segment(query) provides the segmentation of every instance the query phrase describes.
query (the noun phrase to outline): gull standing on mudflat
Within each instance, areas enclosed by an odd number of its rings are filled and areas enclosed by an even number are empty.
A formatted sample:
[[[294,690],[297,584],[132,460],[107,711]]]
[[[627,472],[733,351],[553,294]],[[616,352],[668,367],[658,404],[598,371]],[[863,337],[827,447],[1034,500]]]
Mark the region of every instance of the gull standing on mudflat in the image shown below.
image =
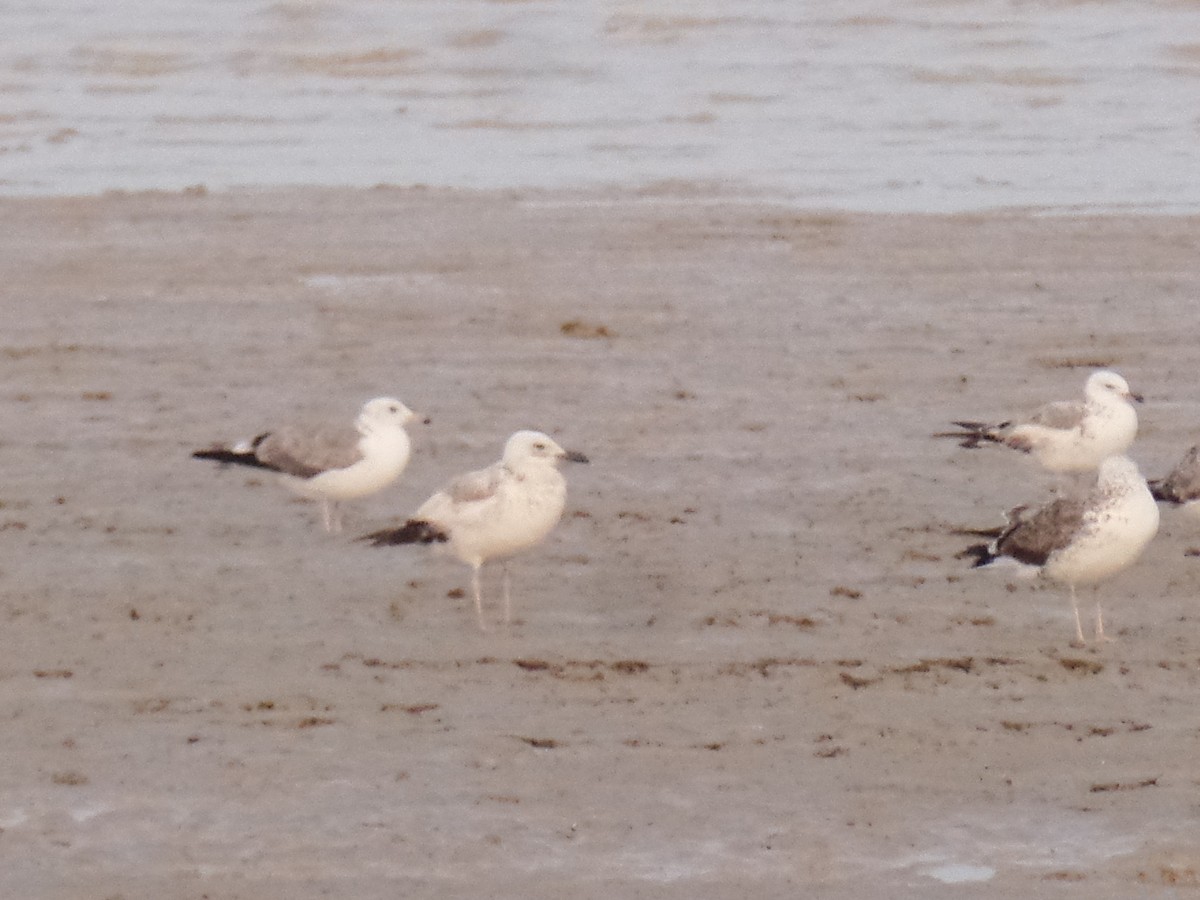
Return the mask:
[[[1125,453],[1134,441],[1138,428],[1137,414],[1130,401],[1142,402],[1144,398],[1132,392],[1124,378],[1111,370],[1100,370],[1091,374],[1085,383],[1084,402],[1055,402],[1042,407],[1022,422],[1009,421],[994,425],[973,421],[955,421],[962,431],[938,433],[934,436],[960,439],[961,446],[971,448],[986,444],[999,444],[1031,454],[1043,468],[1056,473],[1084,472],[1093,471],[1108,457]]]
[[[1200,516],[1200,445],[1195,445],[1185,455],[1178,465],[1165,478],[1149,481],[1149,487],[1156,500],[1163,501],[1182,508],[1186,512],[1194,516]]]
[[[402,527],[373,532],[360,538],[378,546],[418,543],[439,543],[472,569],[472,584],[477,621],[484,631],[480,577],[481,566],[490,559],[503,558],[504,623],[511,622],[511,603],[507,558],[541,542],[561,518],[566,498],[566,481],[557,468],[559,461],[589,462],[583,454],[565,450],[544,433],[525,430],[514,433],[506,443],[501,460],[487,468],[462,475],[428,499]]]
[[[1069,586],[1079,646],[1085,644],[1076,596],[1076,584],[1093,584],[1131,565],[1155,535],[1159,525],[1159,509],[1136,464],[1125,456],[1112,456],[1101,464],[1096,485],[1085,496],[1060,498],[1034,511],[1021,506],[1008,513],[1009,524],[993,543],[970,546],[960,556],[975,556],[975,567],[1008,562],[1019,565],[1023,574],[1038,575]],[[1108,640],[1104,635],[1101,605],[1097,598],[1095,609],[1095,640]]]
[[[284,484],[298,494],[321,501],[326,532],[338,532],[343,528],[338,502],[362,498],[382,490],[402,474],[410,458],[411,444],[404,426],[417,416],[399,400],[382,397],[366,401],[353,425],[285,426],[261,433],[253,439],[228,447],[219,445],[192,453],[194,458],[244,465],[280,473]]]

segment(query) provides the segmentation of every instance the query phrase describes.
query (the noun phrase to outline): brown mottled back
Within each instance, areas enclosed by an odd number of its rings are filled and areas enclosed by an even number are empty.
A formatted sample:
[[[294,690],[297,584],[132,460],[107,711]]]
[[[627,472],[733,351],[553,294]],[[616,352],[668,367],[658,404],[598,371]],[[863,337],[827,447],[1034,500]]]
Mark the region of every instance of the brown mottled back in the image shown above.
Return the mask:
[[[1088,507],[1088,498],[1059,498],[1026,517],[1017,516],[1016,521],[997,539],[996,554],[1007,556],[1030,565],[1044,565],[1050,554],[1066,545],[1081,526]]]
[[[1200,499],[1200,444],[1191,448],[1177,466],[1166,478],[1150,482],[1150,488],[1155,499],[1176,503],[1184,503]]]

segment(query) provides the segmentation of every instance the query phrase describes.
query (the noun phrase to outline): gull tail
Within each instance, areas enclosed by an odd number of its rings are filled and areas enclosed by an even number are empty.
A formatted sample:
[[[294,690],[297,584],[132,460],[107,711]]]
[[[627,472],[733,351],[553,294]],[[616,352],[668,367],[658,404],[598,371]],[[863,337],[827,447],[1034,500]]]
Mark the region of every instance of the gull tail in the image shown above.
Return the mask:
[[[402,526],[398,528],[385,529],[362,536],[357,540],[368,541],[374,546],[386,546],[419,543],[423,544],[442,543],[449,540],[449,535],[430,522],[421,520],[409,520]]]
[[[1173,486],[1169,484],[1167,479],[1156,479],[1147,481],[1147,485],[1152,495],[1156,501],[1179,505],[1185,502],[1184,498],[1180,496],[1180,494]]]
[[[985,566],[999,558],[993,551],[992,547],[993,545],[981,543],[969,546],[955,556],[957,558],[962,559],[970,557],[975,560],[971,566],[974,568]]]
[[[933,433],[933,437],[958,439],[962,447],[973,449],[985,444],[1005,442],[1001,432],[1012,423],[1006,422],[998,424],[993,424],[971,421],[955,421],[952,423],[961,430]]]

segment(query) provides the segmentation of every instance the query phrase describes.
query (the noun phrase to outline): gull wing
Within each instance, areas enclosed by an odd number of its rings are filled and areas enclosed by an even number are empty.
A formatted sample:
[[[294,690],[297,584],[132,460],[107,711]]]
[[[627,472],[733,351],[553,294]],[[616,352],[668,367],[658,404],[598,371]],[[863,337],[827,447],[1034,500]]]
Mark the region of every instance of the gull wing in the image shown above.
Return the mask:
[[[1191,448],[1167,477],[1150,483],[1151,490],[1156,499],[1177,503],[1186,503],[1200,498],[1200,444]]]
[[[495,500],[508,472],[500,463],[487,468],[462,474],[424,502],[414,515],[414,519],[433,522],[452,531],[456,525],[464,524],[474,519]]]
[[[1060,401],[1048,404],[1035,411],[1025,424],[1031,424],[1053,429],[1068,430],[1078,427],[1083,421],[1085,414],[1085,405],[1077,402]]]
[[[348,468],[363,459],[359,446],[361,436],[353,426],[336,427],[328,426],[309,429],[296,426],[289,426],[268,433],[255,447],[255,455],[263,463],[284,473],[301,478],[310,478],[330,470]]]
[[[1067,546],[1082,527],[1089,507],[1088,498],[1061,498],[1031,513],[1015,511],[1015,520],[996,541],[996,554],[1010,557],[1026,564],[1042,566],[1053,552]]]

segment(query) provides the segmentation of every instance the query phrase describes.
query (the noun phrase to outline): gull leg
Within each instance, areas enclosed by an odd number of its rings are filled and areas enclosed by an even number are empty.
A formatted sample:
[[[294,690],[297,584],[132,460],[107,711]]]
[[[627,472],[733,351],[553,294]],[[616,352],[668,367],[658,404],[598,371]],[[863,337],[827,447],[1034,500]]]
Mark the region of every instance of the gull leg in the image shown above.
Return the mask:
[[[510,624],[511,618],[510,574],[507,560],[502,563],[503,581],[504,621],[506,626]]]
[[[481,589],[480,566],[473,566],[472,582],[472,586],[474,597],[474,601],[478,625],[481,631],[487,632],[483,617]]]
[[[1116,639],[1105,635],[1104,631],[1101,604],[1097,601],[1095,607],[1095,640],[1098,642],[1114,642]]]
[[[342,524],[340,514],[336,502],[326,499],[321,499],[324,529],[328,533],[340,533],[342,529]]]
[[[1071,645],[1077,647],[1082,647],[1086,646],[1086,641],[1083,634],[1076,594],[1075,586],[1072,582],[1070,585],[1070,597],[1074,614],[1076,629],[1076,639]]]

